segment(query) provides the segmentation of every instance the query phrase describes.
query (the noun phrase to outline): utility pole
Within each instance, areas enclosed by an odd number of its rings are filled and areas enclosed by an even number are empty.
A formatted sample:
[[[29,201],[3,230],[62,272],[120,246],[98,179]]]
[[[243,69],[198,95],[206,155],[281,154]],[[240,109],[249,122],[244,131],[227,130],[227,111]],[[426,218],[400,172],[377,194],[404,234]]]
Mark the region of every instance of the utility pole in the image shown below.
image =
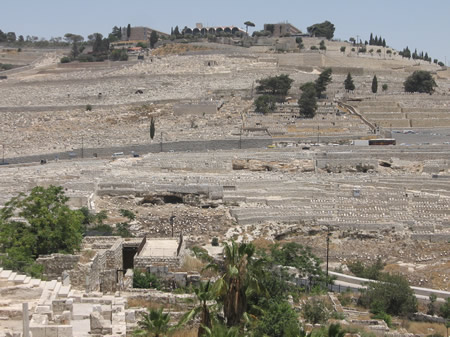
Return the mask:
[[[82,144],[81,153],[81,157],[84,158],[84,138],[82,135]]]
[[[242,149],[242,129],[241,127],[240,132],[239,145],[239,149]]]

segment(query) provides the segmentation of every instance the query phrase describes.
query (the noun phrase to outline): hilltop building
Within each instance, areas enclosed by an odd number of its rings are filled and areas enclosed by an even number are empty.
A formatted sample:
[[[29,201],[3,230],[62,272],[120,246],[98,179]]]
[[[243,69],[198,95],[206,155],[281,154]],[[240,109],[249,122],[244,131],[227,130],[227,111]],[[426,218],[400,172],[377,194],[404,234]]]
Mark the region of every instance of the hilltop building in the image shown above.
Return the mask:
[[[288,35],[293,36],[301,36],[303,35],[300,29],[296,28],[296,27],[289,23],[278,23],[276,24],[264,24],[264,30],[272,32],[272,36],[275,37],[280,37]]]
[[[202,23],[197,23],[195,28],[185,27],[182,32],[184,34],[201,35],[205,35],[209,34],[213,35],[223,33],[227,33],[235,35],[238,33],[242,33],[245,34],[245,30],[241,28],[234,26],[220,26],[208,27],[204,27]]]

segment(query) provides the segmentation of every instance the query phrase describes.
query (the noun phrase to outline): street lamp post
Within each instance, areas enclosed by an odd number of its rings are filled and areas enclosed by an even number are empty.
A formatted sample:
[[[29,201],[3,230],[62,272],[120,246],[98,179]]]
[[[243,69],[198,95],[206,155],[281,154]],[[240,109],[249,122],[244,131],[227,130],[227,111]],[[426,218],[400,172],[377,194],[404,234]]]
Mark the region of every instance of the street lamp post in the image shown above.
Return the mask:
[[[332,234],[332,233],[329,232],[329,228],[328,231],[326,239],[326,282],[327,292],[328,290],[328,283],[329,277],[328,279],[329,273],[328,275],[329,267],[329,246],[330,238]]]
[[[174,218],[177,216],[172,215],[169,220],[169,221],[171,225],[171,236],[174,237]]]

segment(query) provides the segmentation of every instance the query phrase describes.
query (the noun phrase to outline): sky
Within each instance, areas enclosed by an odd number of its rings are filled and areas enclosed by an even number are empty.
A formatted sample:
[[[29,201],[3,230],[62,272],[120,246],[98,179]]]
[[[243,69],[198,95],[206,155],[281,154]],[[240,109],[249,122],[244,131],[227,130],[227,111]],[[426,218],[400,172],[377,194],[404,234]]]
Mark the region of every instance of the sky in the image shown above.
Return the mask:
[[[107,0],[0,0],[0,29],[4,32],[14,31],[17,35],[31,35],[48,38],[62,36],[68,32],[85,36],[97,32],[107,36],[111,31],[113,26],[145,26],[168,33],[177,25],[181,28],[185,26],[193,27],[197,22],[209,26],[221,26],[232,25],[244,28],[243,21],[253,21],[256,26],[254,30],[262,30],[264,23],[288,22],[305,32],[308,26],[328,20],[334,24],[336,29],[334,38],[344,40],[358,36],[363,40],[369,40],[370,33],[384,37],[388,46],[401,50],[407,45],[411,51],[417,50],[427,52],[430,56],[450,65],[450,42],[448,36],[450,32],[450,0],[321,0],[317,1],[285,0],[266,1],[246,0],[159,0]]]

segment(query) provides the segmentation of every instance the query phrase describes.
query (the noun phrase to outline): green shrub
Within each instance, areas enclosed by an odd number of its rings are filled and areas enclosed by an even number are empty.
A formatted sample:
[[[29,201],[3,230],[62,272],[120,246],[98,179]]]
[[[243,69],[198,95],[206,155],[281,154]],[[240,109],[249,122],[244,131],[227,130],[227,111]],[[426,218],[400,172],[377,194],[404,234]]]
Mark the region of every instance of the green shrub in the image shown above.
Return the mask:
[[[124,209],[120,209],[119,211],[122,216],[127,218],[131,221],[135,219],[136,217],[136,216],[132,211]]]
[[[92,105],[88,104],[87,103],[85,110],[88,111],[92,111]]]
[[[124,49],[116,49],[112,51],[110,55],[110,59],[113,61],[127,61],[128,59],[128,55],[126,50]]]
[[[133,236],[129,229],[129,224],[127,223],[120,223],[116,224],[116,231],[113,233],[123,238],[126,238],[133,237]]]
[[[147,271],[140,271],[136,269],[134,270],[133,279],[133,288],[146,289],[155,288],[159,290],[161,287],[161,283],[159,278],[155,275]]]
[[[77,60],[80,62],[94,62],[94,57],[91,55],[81,54],[83,55],[78,56]]]
[[[219,241],[217,237],[213,237],[215,238],[212,238],[211,245],[214,246],[219,246]]]
[[[323,323],[327,321],[329,317],[329,312],[325,305],[325,304],[322,300],[318,299],[312,299],[312,300],[306,303],[304,307],[303,314],[304,318],[309,322],[313,324]]]
[[[417,308],[417,300],[413,292],[410,287],[407,279],[401,275],[382,273],[379,278],[379,282],[372,282],[368,283],[367,288],[361,295],[359,299],[359,303],[364,306],[369,308],[375,314],[383,312],[393,315],[397,315],[404,316],[416,312]]]
[[[71,62],[71,61],[70,57],[66,56],[65,56],[60,59],[60,63],[67,63]]]
[[[318,50],[317,46],[312,46],[311,45],[310,50]]]
[[[384,312],[381,311],[372,316],[372,318],[376,319],[380,319],[384,321],[385,321],[389,328],[393,327],[392,326],[392,317],[388,314]]]

